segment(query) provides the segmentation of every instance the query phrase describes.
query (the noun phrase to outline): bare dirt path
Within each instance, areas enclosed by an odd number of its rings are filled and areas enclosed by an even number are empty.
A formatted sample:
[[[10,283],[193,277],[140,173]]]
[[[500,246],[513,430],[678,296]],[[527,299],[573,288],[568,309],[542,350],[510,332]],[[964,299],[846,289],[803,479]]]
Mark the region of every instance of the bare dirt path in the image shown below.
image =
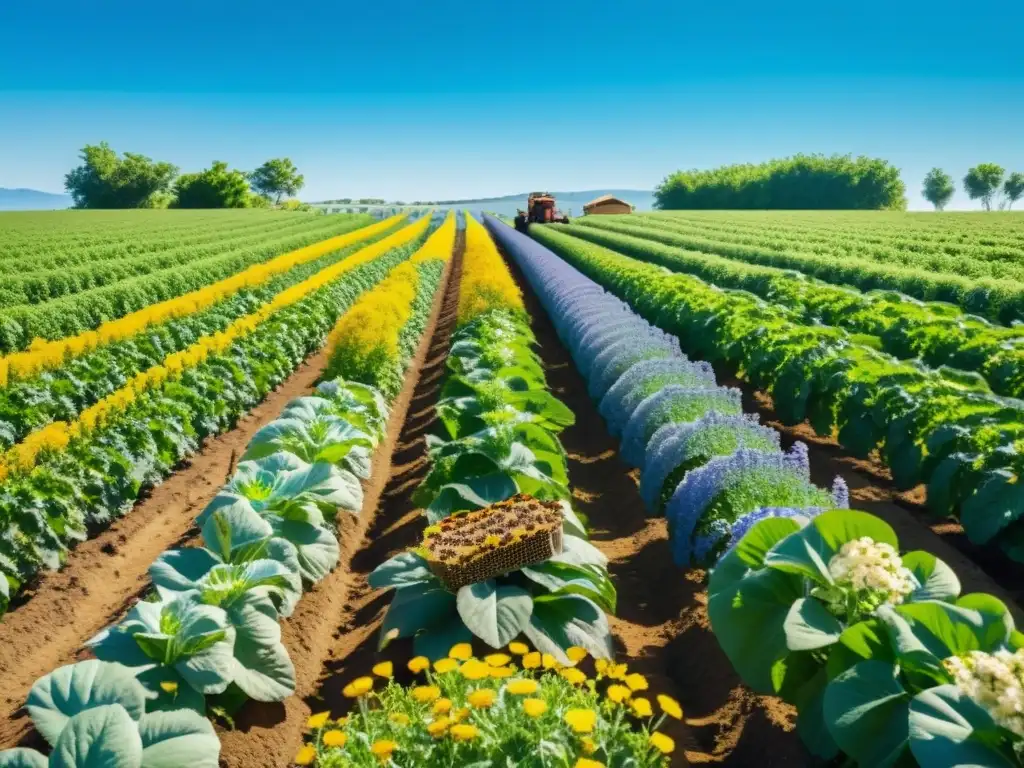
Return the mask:
[[[424,458],[423,437],[431,419],[448,346],[447,339],[454,321],[461,270],[461,232],[456,248],[416,355],[410,364],[404,388],[393,405],[387,433],[375,452],[371,478],[364,486],[364,504],[359,518],[349,520],[338,535],[342,546],[341,565],[304,597],[293,615],[282,623],[283,640],[296,667],[296,695],[279,704],[248,704],[235,719],[235,730],[220,730],[223,767],[287,766],[301,745],[309,714],[327,708],[315,695],[335,675],[337,659],[344,656],[351,643],[368,638],[374,627],[354,614],[366,588],[366,575],[387,558],[390,548],[403,548],[412,541],[396,535],[388,521],[399,497],[416,487]],[[412,505],[402,502],[400,508],[407,512]]]
[[[84,656],[83,643],[124,614],[149,586],[147,569],[161,552],[199,535],[193,520],[227,480],[253,434],[264,424],[278,415],[288,401],[310,391],[326,362],[325,352],[312,355],[281,385],[239,421],[235,429],[211,439],[179,469],[125,515],[95,537],[75,547],[65,568],[44,574],[0,623],[0,747],[16,746],[32,729],[23,705],[32,683],[44,674]]]

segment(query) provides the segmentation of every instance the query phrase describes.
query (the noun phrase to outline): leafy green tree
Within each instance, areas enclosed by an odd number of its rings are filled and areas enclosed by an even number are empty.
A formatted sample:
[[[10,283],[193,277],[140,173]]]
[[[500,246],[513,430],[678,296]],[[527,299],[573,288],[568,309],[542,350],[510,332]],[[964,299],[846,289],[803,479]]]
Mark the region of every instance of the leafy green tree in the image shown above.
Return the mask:
[[[104,141],[97,145],[86,145],[81,152],[82,164],[65,175],[65,188],[73,197],[76,208],[93,209],[112,209],[149,207],[150,198],[158,193],[167,191],[178,171],[174,165],[164,162],[155,162],[146,156],[127,152],[121,157]]]
[[[263,196],[275,198],[275,203],[279,204],[283,195],[294,196],[304,185],[304,178],[289,158],[275,158],[267,161],[248,176],[254,190]]]
[[[1005,172],[1001,166],[993,163],[982,163],[970,169],[963,179],[965,189],[971,199],[980,199],[986,211],[990,211],[994,196],[999,189]]]
[[[196,173],[185,174],[179,177],[175,185],[176,198],[173,204],[174,208],[243,208],[249,205],[250,192],[248,177],[243,171],[229,169],[227,163],[220,161],[214,161],[210,168]]]
[[[925,198],[932,203],[936,210],[942,211],[952,197],[955,191],[953,179],[941,169],[936,167],[930,170],[925,177],[922,191]]]
[[[707,170],[679,171],[668,176],[655,191],[656,207],[666,209],[882,209],[902,210],[906,208],[905,187],[898,170],[882,159],[844,155],[798,155],[792,157],[755,164],[738,164]]]
[[[1018,172],[1011,172],[1004,183],[1003,189],[1008,201],[1008,207],[1012,209],[1012,204],[1024,195],[1024,173]]]

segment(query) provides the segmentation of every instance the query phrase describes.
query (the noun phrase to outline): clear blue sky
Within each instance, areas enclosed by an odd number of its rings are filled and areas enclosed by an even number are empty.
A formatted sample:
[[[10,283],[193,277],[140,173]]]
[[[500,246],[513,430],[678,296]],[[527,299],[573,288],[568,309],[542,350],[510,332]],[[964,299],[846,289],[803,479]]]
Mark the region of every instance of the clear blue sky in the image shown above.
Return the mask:
[[[801,151],[865,154],[887,158],[902,169],[913,208],[925,207],[918,190],[925,171],[938,164],[958,178],[975,162],[990,161],[1024,171],[1024,3],[896,0],[841,3],[687,2],[680,0],[513,2],[418,0],[281,2],[212,0],[148,3],[137,0],[0,0],[0,186],[59,191],[81,145],[102,141],[195,170],[218,158],[247,169],[272,156],[290,155],[306,176],[305,200],[357,195],[411,199],[499,195],[532,189],[651,188],[674,169],[769,159]],[[972,206],[961,192],[952,207]]]

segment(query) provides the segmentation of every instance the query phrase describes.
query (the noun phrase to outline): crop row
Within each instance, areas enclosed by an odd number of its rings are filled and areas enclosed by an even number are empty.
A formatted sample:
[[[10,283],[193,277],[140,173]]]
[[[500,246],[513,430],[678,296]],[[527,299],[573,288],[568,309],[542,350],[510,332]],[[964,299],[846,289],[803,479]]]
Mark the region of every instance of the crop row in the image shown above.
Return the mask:
[[[444,436],[429,441],[430,470],[412,498],[425,512],[427,523],[422,544],[381,564],[370,576],[370,586],[396,589],[381,629],[381,647],[398,638],[414,638],[415,653],[434,660],[445,657],[453,646],[476,638],[496,650],[523,636],[539,651],[567,664],[569,647],[580,647],[599,659],[611,656],[610,632],[605,612],[615,610],[615,592],[607,574],[605,557],[589,543],[584,526],[572,510],[565,452],[556,434],[575,420],[572,412],[549,392],[519,291],[484,227],[467,217],[466,242],[456,328],[447,361],[448,374],[436,408]]]
[[[246,287],[221,299],[209,307],[144,327],[136,334],[120,341],[112,341],[66,359],[54,367],[29,376],[16,378],[0,388],[0,450],[5,450],[54,421],[72,421],[85,409],[124,386],[135,374],[161,363],[169,355],[187,348],[198,339],[226,329],[235,320],[256,311],[284,290],[305,280],[363,247],[377,237],[370,237],[346,248],[331,252],[275,275],[268,275],[266,282]],[[24,357],[29,353],[18,353],[10,358]],[[67,347],[59,342],[52,342],[55,347]]]
[[[44,371],[58,368],[68,361],[104,345],[131,338],[171,319],[188,315],[210,307],[241,290],[260,286],[273,277],[339,249],[377,237],[398,224],[402,217],[393,217],[382,222],[281,254],[190,292],[164,301],[148,305],[114,319],[103,322],[93,330],[86,330],[47,341],[37,338],[26,351],[7,354],[0,358],[0,386],[6,386],[10,381],[29,379]]]
[[[287,242],[314,242],[352,230],[364,223],[361,218],[331,220],[335,217],[319,217],[314,226],[275,228],[248,232],[235,236],[224,235],[197,245],[180,245],[154,253],[146,253],[52,269],[40,272],[16,271],[17,267],[11,267],[11,275],[0,290],[0,307],[7,309],[37,306],[53,300],[147,276],[155,273],[198,267],[224,253],[255,249]]]
[[[371,385],[338,370],[339,377],[321,383],[314,395],[293,400],[279,417],[253,436],[233,477],[197,518],[205,546],[165,551],[150,568],[155,599],[138,603],[121,622],[88,641],[96,659],[60,668],[36,682],[27,704],[37,729],[54,749],[49,760],[33,750],[15,749],[0,754],[0,765],[81,767],[92,765],[90,754],[117,755],[115,764],[124,768],[185,765],[215,768],[221,746],[204,714],[213,709],[231,715],[248,699],[266,702],[281,701],[295,693],[294,665],[281,639],[279,620],[290,616],[304,592],[334,569],[340,556],[334,519],[338,513],[358,515],[363,504],[360,479],[369,477],[371,451],[385,433],[391,400]],[[409,303],[408,321],[399,334],[421,335],[454,239],[454,224],[443,225],[413,259],[413,269],[404,273],[402,286]],[[390,278],[360,299],[357,307],[376,302],[398,284]],[[406,367],[415,343],[401,346],[390,364]]]
[[[399,231],[283,291],[254,312],[236,319],[224,330],[208,335],[130,379],[126,385],[86,409],[72,423],[54,422],[5,453],[0,474],[0,518],[9,534],[0,541],[0,569],[15,588],[41,568],[56,568],[65,555],[68,544],[86,537],[89,525],[101,524],[130,510],[143,488],[157,483],[206,438],[232,427],[239,418],[289,375],[313,351],[321,346],[339,315],[364,291],[380,281],[426,233],[427,219]]]
[[[992,239],[995,230],[972,231],[961,227],[952,232],[930,234],[908,227],[886,230],[868,218],[843,225],[843,219],[822,218],[807,227],[773,219],[753,221],[739,216],[722,215],[697,218],[657,213],[638,216],[642,223],[676,229],[692,234],[704,234],[708,238],[785,250],[813,251],[817,253],[861,257],[884,263],[902,263],[910,265],[944,265],[950,272],[972,276],[1009,277],[1000,269],[1024,267],[1024,235]]]
[[[851,454],[864,457],[877,448],[899,489],[927,483],[929,507],[938,515],[957,514],[972,543],[995,542],[1014,559],[1024,561],[1024,523],[1018,522],[1022,494],[1016,480],[1021,460],[1017,442],[1024,434],[1024,417],[1020,402],[977,391],[976,379],[965,375],[961,382],[951,371],[938,372],[905,362],[858,344],[842,330],[794,322],[787,310],[770,305],[745,292],[720,290],[694,277],[670,272],[547,228],[537,228],[533,235],[583,272],[629,303],[641,316],[679,338],[684,349],[705,360],[729,363],[756,387],[771,393],[779,419],[791,424],[808,420],[818,434],[835,437]]]
[[[866,513],[845,509],[849,496],[840,480],[829,494],[809,484],[806,449],[798,443],[788,455],[779,450],[779,435],[740,414],[738,393],[716,386],[710,365],[690,362],[680,351],[677,340],[645,322],[626,305],[543,247],[490,218],[488,226],[526,275],[579,368],[612,433],[622,438],[622,458],[641,469],[641,488],[650,513],[667,515],[674,553],[679,564],[711,566],[708,609],[714,634],[743,681],[758,693],[778,695],[798,709],[798,733],[814,755],[831,760],[843,753],[863,767],[917,764],[922,766],[1003,765],[1022,745],[1024,718],[1006,702],[1021,694],[1024,636],[1015,630],[1007,607],[989,594],[962,595],[954,571],[927,551],[900,554],[896,535],[886,523]]]
[[[182,268],[167,268],[105,286],[89,289],[40,304],[5,308],[0,311],[0,352],[6,354],[28,348],[36,338],[55,340],[95,328],[103,323],[200,289],[255,265],[259,265],[285,253],[323,242],[323,232],[301,232],[270,240],[264,238],[250,246],[223,251]],[[343,221],[341,231],[360,221]]]
[[[1024,397],[1024,331],[1015,327],[996,326],[944,304],[924,304],[893,292],[861,293],[776,268],[735,261],[715,254],[691,251],[662,244],[656,231],[624,226],[637,236],[590,227],[564,227],[560,229],[630,256],[692,275],[718,287],[746,290],[781,308],[791,309],[794,322],[833,325],[859,335],[858,340],[902,359],[918,358],[931,367],[947,366],[980,373],[996,393],[1013,397]]]
[[[973,278],[936,270],[929,266],[912,267],[878,262],[842,255],[827,255],[788,249],[783,251],[756,245],[739,244],[697,235],[688,235],[662,226],[634,225],[618,219],[610,221],[592,217],[572,229],[592,238],[625,235],[637,236],[686,250],[712,254],[737,261],[795,270],[832,284],[849,286],[863,290],[895,290],[921,301],[939,301],[954,304],[962,310],[1005,324],[1024,318],[1024,290],[1019,279]]]

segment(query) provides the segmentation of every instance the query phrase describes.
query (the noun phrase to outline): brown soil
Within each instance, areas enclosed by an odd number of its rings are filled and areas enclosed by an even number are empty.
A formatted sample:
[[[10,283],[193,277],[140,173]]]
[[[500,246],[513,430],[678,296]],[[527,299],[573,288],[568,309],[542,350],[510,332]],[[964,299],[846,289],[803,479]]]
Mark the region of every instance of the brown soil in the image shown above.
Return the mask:
[[[576,423],[560,435],[569,457],[569,473],[574,492],[574,504],[590,521],[592,541],[609,559],[609,570],[618,590],[617,615],[610,618],[618,657],[649,678],[652,694],[667,693],[681,702],[684,712],[684,723],[669,721],[663,729],[678,743],[673,765],[716,763],[732,766],[806,766],[811,760],[793,731],[795,710],[777,699],[755,695],[742,685],[710,630],[706,610],[707,599],[703,571],[678,569],[671,557],[665,519],[647,519],[637,488],[637,475],[618,459],[616,440],[609,435],[582,379],[540,304],[512,265],[525,297],[551,390],[576,414]]]
[[[457,302],[462,250],[460,234],[456,249],[416,356],[411,361],[405,386],[393,405],[387,433],[375,452],[370,480],[364,487],[363,512],[338,533],[342,546],[341,565],[304,597],[294,615],[282,623],[283,640],[296,667],[296,695],[279,704],[248,704],[235,719],[235,730],[221,730],[222,767],[287,766],[300,746],[309,715],[327,708],[316,694],[325,684],[332,689],[338,660],[345,657],[352,645],[366,639],[371,659],[377,638],[371,637],[377,625],[365,619],[359,607],[366,593],[366,574],[386,559],[388,551],[406,548],[413,541],[406,534],[410,526],[395,525],[394,510],[408,511],[411,507],[405,495],[419,484],[421,466],[425,458],[423,437],[431,421]],[[386,594],[373,603],[379,613],[387,605]]]
[[[807,423],[791,426],[782,425],[773,409],[770,396],[733,377],[719,376],[720,384],[738,387],[743,392],[744,412],[757,412],[761,417],[761,421],[781,433],[785,448],[798,440],[808,444],[812,479],[818,486],[828,488],[837,474],[850,486],[850,507],[869,512],[885,520],[896,532],[903,550],[927,550],[951,566],[960,579],[963,593],[986,592],[996,596],[1006,603],[1018,626],[1024,626],[1024,568],[1012,562],[996,548],[973,545],[967,540],[958,521],[931,516],[925,507],[926,493],[922,485],[905,493],[897,490],[891,481],[891,474],[876,454],[864,460],[849,456],[835,439],[819,437]]]
[[[119,619],[150,585],[147,570],[160,553],[199,535],[193,520],[226,481],[253,434],[267,421],[277,416],[288,401],[311,390],[326,361],[325,352],[307,358],[298,370],[256,407],[240,419],[235,429],[207,441],[202,450],[134,507],[130,513],[74,549],[65,568],[43,575],[0,622],[0,678],[3,682],[0,698],[0,747],[13,746],[31,735],[31,722],[22,706],[34,681],[58,667],[85,657],[84,642]]]

